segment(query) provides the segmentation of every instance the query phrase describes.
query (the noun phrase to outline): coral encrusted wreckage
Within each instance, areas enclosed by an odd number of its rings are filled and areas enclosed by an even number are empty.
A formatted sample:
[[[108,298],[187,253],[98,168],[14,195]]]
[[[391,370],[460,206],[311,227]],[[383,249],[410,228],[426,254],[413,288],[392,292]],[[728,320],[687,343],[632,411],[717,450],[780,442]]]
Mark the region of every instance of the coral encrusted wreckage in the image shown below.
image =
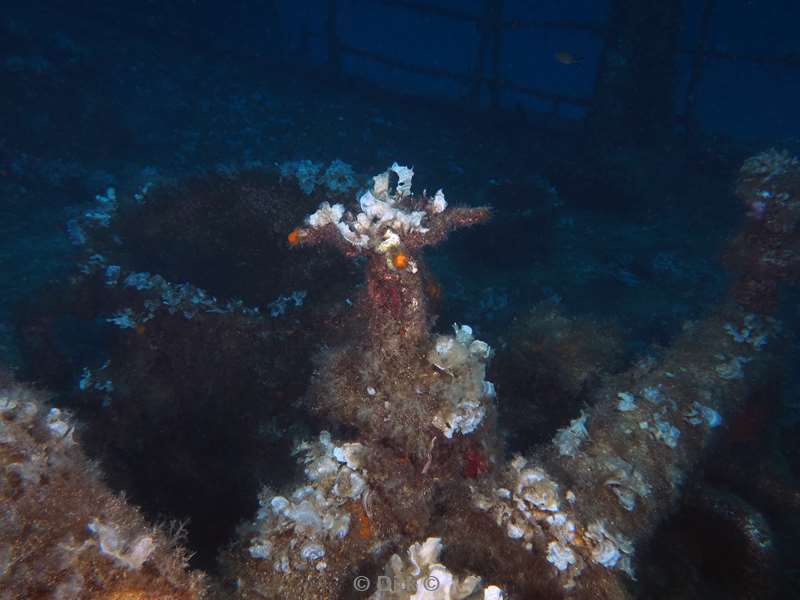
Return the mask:
[[[777,359],[781,325],[772,315],[780,285],[800,279],[800,166],[786,155],[772,152],[745,162],[737,189],[749,211],[744,232],[731,242],[725,260],[737,276],[728,298],[702,320],[688,323],[663,355],[595,381],[588,401],[548,442],[507,457],[497,423],[498,395],[486,372],[495,351],[468,325],[456,323],[437,334],[431,298],[436,285],[423,260],[422,249],[440,243],[452,232],[488,220],[490,208],[451,206],[442,192],[413,194],[413,170],[395,163],[348,204],[352,176],[344,178],[347,190],[305,185],[302,194],[319,206],[288,234],[289,252],[316,251],[325,261],[330,247],[367,271],[347,313],[323,321],[345,321],[318,351],[302,406],[328,427],[295,446],[294,455],[303,474],[291,484],[261,489],[256,516],[243,525],[220,556],[221,574],[211,593],[240,598],[419,600],[530,598],[630,598],[636,596],[638,551],[679,503],[692,472],[756,383]],[[106,509],[88,502],[60,524],[61,537],[36,551],[60,554],[62,569],[48,576],[61,589],[149,589],[159,597],[198,597],[204,590],[201,577],[184,570],[180,553],[157,529],[148,529],[121,499],[109,499]],[[71,420],[9,382],[0,396],[0,454],[5,466],[4,496],[17,508],[4,517],[5,529],[23,527],[35,502],[47,502],[47,485],[75,493],[76,482],[57,476],[81,457],[73,442]],[[244,332],[270,326],[269,335],[247,337],[255,351],[269,338],[280,346],[298,330],[283,332],[281,322],[239,300],[224,303],[197,288],[126,266],[114,268],[100,255],[84,263],[84,275],[116,294],[139,293],[145,304],[105,316],[131,339],[145,339],[169,316],[213,328],[215,319],[228,319]],[[93,394],[115,395],[114,359],[80,379]],[[0,551],[0,577],[32,578],[16,566],[22,551],[3,535]],[[112,223],[114,197],[105,196],[100,227]],[[83,485],[108,495],[87,469]],[[45,499],[21,502],[44,477],[36,493]],[[253,193],[253,206],[261,206],[262,195]],[[299,167],[284,171],[282,185]]]
[[[465,325],[454,324],[452,334],[433,335],[425,292],[427,275],[418,250],[443,239],[448,231],[487,219],[487,208],[449,208],[441,190],[432,197],[411,195],[411,170],[397,165],[375,177],[355,209],[324,203],[288,239],[294,245],[329,243],[347,255],[367,257],[367,282],[358,302],[362,332],[348,344],[327,351],[310,392],[313,409],[357,431],[366,459],[357,475],[363,502],[351,502],[350,522],[367,521],[369,526],[348,532],[334,524],[346,520],[330,506],[347,506],[348,498],[330,494],[331,484],[344,466],[330,457],[326,478],[307,468],[309,485],[293,492],[294,500],[281,500],[262,509],[276,524],[272,536],[291,529],[293,553],[253,558],[253,543],[274,547],[275,541],[253,542],[265,534],[257,520],[249,558],[238,567],[240,589],[276,596],[301,588],[308,597],[335,593],[349,571],[336,560],[345,552],[350,567],[377,561],[392,547],[431,544],[432,534],[448,555],[459,559],[462,573],[479,564],[499,587],[488,595],[511,589],[522,597],[628,597],[636,575],[636,548],[677,504],[685,480],[722,423],[746,396],[748,383],[769,360],[769,342],[778,330],[777,322],[730,301],[704,321],[690,324],[659,363],[636,368],[611,378],[595,393],[596,402],[555,435],[552,443],[503,464],[495,427],[495,394],[483,367],[493,351]],[[307,524],[294,521],[306,496],[319,497],[312,518],[318,524],[312,535],[336,542],[320,541],[309,558]],[[486,458],[473,479],[457,477],[474,452]],[[470,594],[425,595],[414,588],[401,598],[461,598]],[[400,571],[400,559],[395,555],[392,567]],[[398,176],[394,188],[389,183],[391,174]]]
[[[141,514],[122,497],[114,494],[102,482],[96,467],[87,460],[79,446],[71,417],[58,409],[47,406],[43,393],[15,383],[8,374],[0,372],[0,497],[4,506],[0,517],[0,598],[108,599],[163,598],[186,600],[200,598],[206,587],[201,574],[187,570],[187,554],[177,543],[177,538],[147,524]]]

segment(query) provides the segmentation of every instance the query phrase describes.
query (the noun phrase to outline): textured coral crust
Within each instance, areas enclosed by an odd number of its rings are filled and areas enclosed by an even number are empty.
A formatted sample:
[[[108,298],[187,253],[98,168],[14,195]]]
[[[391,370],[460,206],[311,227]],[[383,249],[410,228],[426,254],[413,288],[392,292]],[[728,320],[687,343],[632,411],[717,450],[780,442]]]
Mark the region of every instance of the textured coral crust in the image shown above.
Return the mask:
[[[476,446],[468,446],[485,456],[492,454],[496,418],[495,405],[484,384],[485,366],[483,359],[469,355],[455,368],[445,371],[434,366],[425,357],[436,344],[426,336],[424,344],[390,346],[369,340],[357,345],[326,351],[308,394],[314,410],[359,430],[361,441],[369,445],[389,445],[398,454],[406,457],[422,469],[432,455],[432,444],[436,451],[457,443],[451,450],[462,461],[467,448],[465,438],[471,438]],[[446,440],[435,416],[456,409],[463,402],[469,402],[486,412],[478,428],[465,436],[456,433],[452,440]],[[448,477],[467,468],[462,464],[458,464]]]
[[[509,597],[537,600],[564,598],[576,598],[598,600],[622,600],[630,598],[624,582],[607,569],[592,565],[582,573],[573,590],[566,593],[555,573],[554,567],[544,559],[546,553],[537,551],[531,552],[522,548],[519,540],[512,539],[499,530],[493,519],[485,513],[474,510],[469,501],[455,502],[449,503],[436,530],[447,542],[446,560],[451,568],[491,576],[491,581],[509,592]]]
[[[723,531],[721,544],[725,544],[732,557],[742,552],[739,564],[746,565],[746,569],[728,574],[730,589],[735,589],[738,596],[744,598],[776,598],[775,591],[776,574],[781,566],[776,558],[776,539],[767,519],[751,505],[734,494],[707,486],[700,489],[696,486],[687,495],[684,504],[692,507],[689,519],[692,527],[696,527],[697,531],[712,535]]]
[[[489,218],[491,210],[484,208],[451,207],[440,213],[427,215],[424,222],[425,232],[413,229],[400,235],[405,267],[398,268],[381,253],[376,251],[370,252],[367,270],[367,287],[360,300],[361,309],[369,323],[369,338],[381,345],[383,352],[396,353],[402,349],[408,349],[423,342],[427,336],[430,324],[425,284],[428,276],[415,253],[423,247],[439,243],[453,230],[477,224]],[[356,256],[364,252],[361,248],[346,241],[333,223],[322,226],[296,230],[296,244],[330,244],[347,256]]]
[[[404,554],[393,554],[385,569],[386,575],[394,584],[391,586],[379,587],[369,600],[419,600],[426,597],[431,599],[438,598],[450,600],[503,600],[505,596],[499,587],[492,585],[485,585],[481,578],[472,574],[455,574],[441,560],[441,553],[443,546],[441,538],[430,537],[424,541],[412,544]],[[435,592],[431,593],[430,585],[432,581],[438,584]]]
[[[776,310],[778,303],[778,287],[777,282],[773,279],[767,278],[759,279],[744,277],[733,284],[732,294],[737,303],[749,309],[763,314],[772,312]]]
[[[599,391],[595,406],[567,431],[560,432],[554,444],[540,448],[528,462],[516,460],[502,475],[488,474],[474,483],[475,505],[467,502],[458,484],[434,485],[438,518],[436,528],[444,531],[451,555],[464,557],[461,567],[483,573],[491,571],[497,582],[524,597],[560,597],[565,587],[578,598],[627,598],[625,573],[632,573],[633,542],[645,540],[679,499],[683,482],[714,435],[712,429],[746,397],[748,378],[769,359],[761,349],[761,332],[752,332],[758,320],[731,306],[684,333],[660,365],[638,367],[613,379]],[[432,400],[464,385],[457,374],[426,369],[420,355],[425,351],[424,334],[398,354],[380,351],[391,344],[397,329],[371,330],[361,343],[328,355],[316,385],[316,401],[338,420],[356,427],[374,446],[396,447],[419,463],[425,454],[425,439],[431,431],[424,417],[438,406]],[[405,324],[412,318],[403,312],[402,296],[387,291],[404,283],[377,260],[368,270],[367,297],[361,305],[367,317]],[[432,474],[452,481],[455,470],[441,471],[438,451],[453,449],[444,440],[436,451],[431,443]],[[406,249],[427,239],[431,232],[410,232],[401,239]],[[463,218],[454,215],[452,223],[470,223],[469,212]],[[414,480],[413,474],[403,474],[405,483]],[[476,517],[477,508],[488,514]],[[418,473],[425,476],[428,463]],[[436,377],[445,378],[438,387]]]
[[[536,441],[545,442],[551,438],[555,430],[565,425],[579,413],[586,400],[584,396],[599,385],[604,374],[620,372],[625,367],[624,338],[619,328],[580,317],[574,318],[564,316],[558,306],[543,304],[518,317],[508,336],[505,348],[498,351],[492,365],[495,379],[504,381],[502,399],[505,420],[524,433],[507,441],[512,450],[525,451]],[[537,411],[531,411],[527,401],[535,389]]]
[[[286,573],[279,573],[274,570],[272,562],[250,557],[245,547],[235,546],[221,554],[221,563],[231,581],[236,581],[236,591],[230,590],[228,596],[247,600],[295,598],[323,599],[340,597],[342,591],[353,584],[348,578],[352,564],[367,560],[369,548],[363,540],[355,541],[349,537],[327,548],[326,558],[327,568],[320,573],[311,566],[303,570],[293,569]]]
[[[72,426],[62,412],[48,412],[41,395],[6,379],[0,383],[0,501],[4,507],[0,517],[0,554],[3,558],[3,568],[0,572],[0,588],[16,598],[147,599],[191,600],[203,597],[205,590],[202,575],[186,570],[186,553],[158,529],[148,526],[138,512],[100,482],[97,470],[86,459],[75,441]]]
[[[773,311],[777,302],[777,289],[780,282],[795,284],[800,283],[800,162],[784,153],[771,150],[747,159],[742,168],[735,192],[748,209],[746,228],[730,244],[725,254],[724,261],[729,268],[741,275],[741,279],[735,284],[734,295],[739,302],[750,310],[765,313]]]
[[[360,345],[369,351],[378,353],[389,363],[403,362],[403,355],[413,356],[427,340],[431,323],[426,295],[427,278],[418,255],[421,248],[442,242],[452,230],[480,223],[490,217],[489,208],[448,207],[441,189],[432,199],[424,194],[417,196],[410,195],[413,170],[394,164],[389,170],[374,177],[372,189],[362,193],[358,208],[348,212],[342,204],[321,203],[317,211],[305,218],[306,227],[293,230],[289,235],[289,246],[330,244],[347,256],[366,255],[368,259],[366,278],[367,284],[359,299],[359,312],[368,325]],[[396,189],[390,189],[389,176],[392,171],[398,175],[399,181]],[[391,370],[397,365],[387,364],[386,369]]]
[[[491,217],[491,210],[487,207],[448,207],[444,212],[436,214],[428,214],[424,222],[424,226],[428,231],[424,232],[413,230],[403,234],[401,238],[405,247],[411,251],[417,251],[426,246],[435,245],[445,240],[449,234],[457,229],[482,223]],[[299,244],[316,245],[322,243],[329,243],[341,250],[346,256],[354,256],[360,254],[359,248],[348,242],[343,238],[334,224],[329,223],[321,227],[315,228],[311,227],[300,229],[297,233],[297,240]]]
[[[428,478],[420,478],[418,468],[388,448],[370,448],[366,456],[367,485],[370,493],[361,500],[343,505],[350,515],[350,530],[344,538],[328,539],[325,543],[325,570],[317,571],[312,563],[302,569],[294,562],[287,573],[276,572],[272,559],[254,559],[248,551],[248,538],[255,533],[248,527],[243,530],[243,538],[223,553],[221,562],[228,580],[236,582],[236,595],[244,599],[283,598],[324,599],[341,597],[352,591],[353,579],[359,572],[363,573],[383,565],[393,547],[387,540],[412,540],[421,536],[430,527],[433,508],[433,493]],[[287,531],[275,539],[275,547],[284,546],[290,542],[292,531]]]
[[[473,435],[459,440],[442,440],[434,446],[432,464],[426,473],[416,464],[389,447],[381,446],[369,447],[365,466],[370,493],[365,500],[344,504],[351,517],[350,531],[345,538],[326,541],[325,570],[317,571],[312,565],[303,570],[292,569],[289,573],[276,573],[272,560],[253,559],[248,550],[248,539],[254,534],[250,528],[245,528],[239,541],[224,553],[222,562],[227,580],[236,582],[236,597],[261,600],[265,598],[327,598],[351,597],[354,577],[358,575],[380,574],[389,556],[434,531],[449,529],[448,520],[452,517],[458,520],[447,537],[467,546],[451,546],[458,560],[450,562],[451,542],[447,544],[448,565],[456,572],[490,573],[496,552],[508,552],[508,559],[499,570],[507,576],[511,573],[536,581],[536,589],[557,591],[552,579],[543,572],[517,571],[532,566],[531,554],[519,551],[515,541],[497,537],[496,527],[482,514],[471,510],[469,484],[479,480],[462,478],[464,444],[476,444]],[[276,547],[288,542],[292,532],[286,532],[284,538],[277,538]],[[536,597],[551,598],[558,594],[544,594]],[[486,556],[487,562],[476,559]]]
[[[413,352],[413,348],[418,346],[427,340],[430,323],[427,299],[424,290],[422,272],[414,273],[407,269],[399,270],[390,267],[382,255],[374,255],[369,258],[367,269],[367,286],[365,292],[359,299],[359,308],[367,317],[369,325],[367,339],[375,342],[374,349],[386,355],[396,356],[402,351]]]
[[[329,223],[321,227],[315,228],[301,228],[292,230],[292,234],[296,232],[296,241],[291,245],[314,245],[327,244],[336,248],[346,256],[352,257],[360,254],[359,248],[348,242],[343,238],[335,225]]]
[[[637,409],[629,413],[621,413],[611,406],[616,402],[601,402],[596,413],[589,416],[588,429],[591,442],[583,451],[594,458],[585,464],[586,469],[603,456],[612,453],[630,463],[652,488],[648,496],[638,498],[634,510],[627,510],[611,486],[605,483],[608,476],[595,470],[593,474],[580,468],[577,481],[586,493],[593,492],[592,503],[582,518],[587,519],[603,514],[633,541],[645,539],[664,515],[670,511],[682,492],[684,481],[706,448],[716,437],[717,429],[706,422],[698,423],[691,418],[698,400],[715,408],[722,416],[723,422],[740,408],[747,397],[750,384],[776,356],[745,343],[737,343],[725,327],[732,322],[739,326],[748,316],[735,306],[729,306],[690,329],[677,340],[663,362],[650,370],[634,369],[616,379],[599,393],[610,397],[613,390],[633,389],[637,396]],[[680,431],[675,447],[671,447],[653,431],[653,423],[660,418]],[[726,367],[738,357],[745,366],[741,373],[730,377]],[[557,460],[564,469],[571,469],[582,461],[561,457]],[[648,399],[646,390],[659,390],[656,399]],[[581,488],[573,487],[581,507]],[[642,421],[649,425],[645,430],[641,425]]]
[[[477,403],[483,394],[472,389],[474,380],[470,373],[444,375],[423,360],[431,346],[430,327],[432,322],[427,294],[430,280],[419,257],[420,248],[441,242],[453,230],[482,222],[491,216],[488,208],[448,207],[440,191],[433,199],[424,195],[412,196],[388,190],[388,174],[374,177],[373,191],[364,193],[360,201],[362,212],[355,216],[340,205],[321,204],[317,212],[306,218],[307,227],[293,235],[299,245],[329,243],[348,256],[363,255],[367,256],[366,285],[359,296],[354,318],[361,326],[354,343],[327,354],[312,389],[313,404],[319,411],[359,430],[367,443],[388,443],[422,466],[427,461],[432,441],[440,432],[431,424],[449,390],[467,391]],[[400,182],[410,190],[410,177]],[[399,166],[404,177],[412,172]]]
[[[459,228],[468,227],[484,222],[491,217],[491,210],[487,207],[449,207],[441,213],[429,215],[424,226],[430,230],[424,233],[413,231],[403,237],[404,244],[411,250],[415,251],[426,246],[435,245],[445,240],[449,234]]]
[[[626,579],[618,561],[608,569],[600,564],[610,556],[611,547],[603,548],[592,535],[591,523],[605,522],[612,535],[638,543],[650,537],[661,520],[674,509],[683,491],[684,482],[716,435],[720,414],[723,422],[744,403],[751,384],[775,360],[767,341],[775,334],[769,321],[743,313],[739,307],[731,304],[683,333],[659,365],[634,367],[597,390],[598,400],[586,414],[586,435],[578,435],[575,451],[565,452],[561,433],[552,445],[540,448],[528,461],[540,467],[558,486],[558,509],[576,524],[575,539],[566,545],[575,554],[576,564],[558,573],[563,583],[574,584],[576,597],[595,597],[590,592],[600,580],[608,584],[608,578]],[[523,540],[513,540],[521,551],[524,541],[532,543],[534,556],[543,557],[556,533],[546,522],[553,509],[528,509],[531,519],[519,518],[511,522],[523,525],[494,535],[526,536]],[[491,491],[486,490],[482,506],[494,504],[498,488],[514,491],[517,479],[512,467]],[[620,410],[620,392],[634,396],[633,409]],[[497,524],[506,527],[508,521],[493,508],[487,508],[488,514],[498,517]],[[668,423],[676,432],[675,439],[665,436],[666,427],[658,428],[657,422]],[[498,581],[512,575],[501,570]],[[698,400],[704,404],[705,413],[698,412]],[[551,565],[550,576],[558,571]],[[707,414],[709,418],[698,418],[698,414]]]

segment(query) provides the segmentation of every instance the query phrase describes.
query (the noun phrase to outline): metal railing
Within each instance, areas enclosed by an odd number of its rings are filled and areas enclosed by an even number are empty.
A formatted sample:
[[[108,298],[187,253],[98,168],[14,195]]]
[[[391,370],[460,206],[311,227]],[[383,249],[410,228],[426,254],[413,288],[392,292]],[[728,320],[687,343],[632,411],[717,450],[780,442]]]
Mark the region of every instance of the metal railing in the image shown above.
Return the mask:
[[[477,51],[472,72],[460,72],[447,68],[403,61],[371,49],[357,47],[340,39],[336,25],[341,0],[327,0],[326,41],[332,68],[341,70],[341,58],[348,55],[357,57],[403,71],[455,82],[464,85],[464,97],[477,103],[484,87],[488,90],[491,108],[500,107],[500,92],[510,91],[551,103],[551,109],[556,112],[564,104],[591,110],[594,97],[560,93],[508,79],[502,76],[502,38],[509,30],[530,29],[556,29],[589,33],[605,41],[608,31],[608,24],[576,20],[516,19],[504,16],[504,0],[484,0],[483,14],[476,14],[462,9],[433,5],[420,0],[349,0],[353,2],[369,2],[452,21],[474,24],[477,37]],[[742,61],[800,69],[800,54],[773,55],[748,54],[713,48],[710,43],[712,27],[717,6],[716,0],[705,0],[697,40],[692,48],[678,50],[681,54],[690,56],[690,69],[684,113],[675,115],[675,120],[686,124],[687,129],[695,127],[698,93],[709,60]],[[485,67],[488,62],[488,73]]]
[[[503,17],[503,0],[485,0],[483,14],[479,15],[457,9],[432,5],[416,0],[371,0],[375,3],[450,20],[474,24],[478,37],[477,52],[472,73],[460,72],[442,67],[410,63],[367,48],[356,47],[341,40],[336,27],[340,0],[328,0],[328,6],[325,32],[329,55],[340,61],[342,56],[349,55],[367,59],[373,62],[411,73],[449,80],[464,85],[464,97],[477,105],[484,86],[489,91],[490,105],[494,108],[500,107],[500,91],[511,91],[550,103],[554,112],[564,103],[584,108],[591,107],[592,98],[555,92],[504,78],[501,73],[502,61],[502,37],[506,30],[549,28],[563,29],[587,32],[600,36],[605,35],[605,25],[587,22],[526,19],[511,19]],[[484,65],[489,62],[490,71],[486,74]],[[342,69],[340,62],[332,68]]]

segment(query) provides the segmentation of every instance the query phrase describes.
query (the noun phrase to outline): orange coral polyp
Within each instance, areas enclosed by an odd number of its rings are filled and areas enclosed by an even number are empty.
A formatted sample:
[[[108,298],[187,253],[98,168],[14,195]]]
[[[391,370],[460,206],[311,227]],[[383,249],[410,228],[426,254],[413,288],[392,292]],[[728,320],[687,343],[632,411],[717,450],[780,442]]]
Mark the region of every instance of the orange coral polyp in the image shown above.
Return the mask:
[[[298,227],[293,230],[288,234],[287,238],[290,245],[297,245],[300,240],[300,228]]]
[[[392,258],[392,262],[393,266],[397,269],[403,269],[407,268],[409,261],[408,256],[404,253],[398,253]]]

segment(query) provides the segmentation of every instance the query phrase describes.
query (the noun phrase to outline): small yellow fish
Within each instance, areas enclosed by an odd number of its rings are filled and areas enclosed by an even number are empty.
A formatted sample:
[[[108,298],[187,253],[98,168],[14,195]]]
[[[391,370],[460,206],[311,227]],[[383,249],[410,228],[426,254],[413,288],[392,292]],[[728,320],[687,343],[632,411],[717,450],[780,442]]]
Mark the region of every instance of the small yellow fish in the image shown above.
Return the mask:
[[[566,65],[575,65],[581,63],[584,59],[575,55],[570,52],[566,51],[559,51],[554,54],[554,58],[560,63]]]

